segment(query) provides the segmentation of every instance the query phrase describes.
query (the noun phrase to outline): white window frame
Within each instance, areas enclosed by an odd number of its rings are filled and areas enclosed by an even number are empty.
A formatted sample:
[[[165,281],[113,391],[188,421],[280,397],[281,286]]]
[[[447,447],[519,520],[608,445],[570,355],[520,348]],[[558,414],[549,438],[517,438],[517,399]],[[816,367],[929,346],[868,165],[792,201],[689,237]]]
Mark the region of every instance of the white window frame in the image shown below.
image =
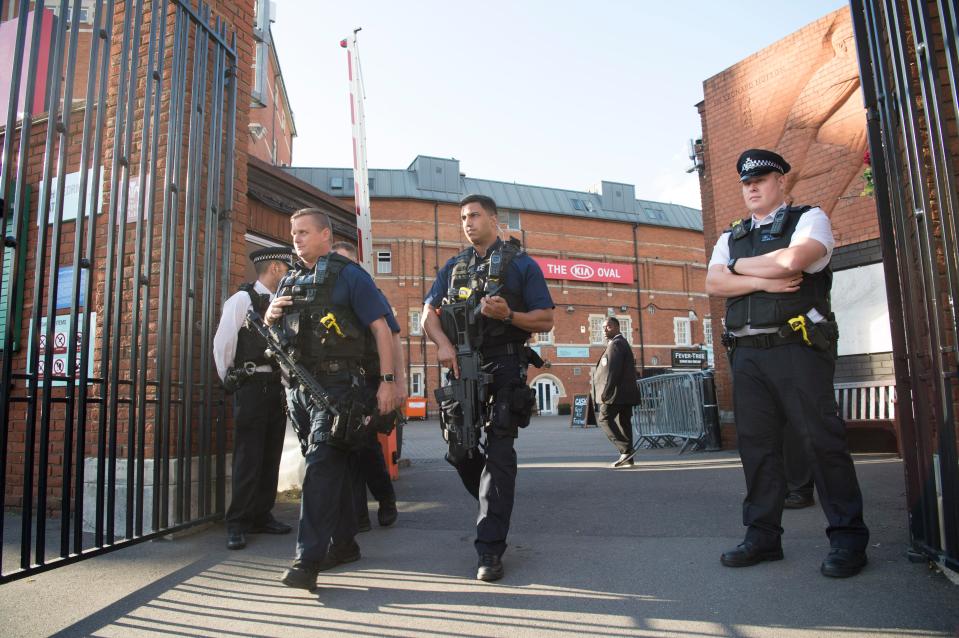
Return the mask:
[[[421,336],[423,332],[421,324],[422,314],[422,309],[409,309],[408,328],[408,334],[411,336]]]
[[[605,335],[603,330],[603,326],[606,320],[606,315],[598,314],[590,314],[588,317],[589,325],[588,329],[590,342],[591,345],[605,345]],[[598,322],[598,332],[595,331],[594,326],[594,322]]]
[[[392,254],[390,249],[381,250],[376,250],[376,274],[392,274]]]
[[[633,344],[632,327],[632,318],[627,315],[617,315],[616,317],[620,324],[620,329],[621,333],[626,339],[631,346]]]
[[[704,345],[708,347],[713,347],[713,334],[711,318],[710,316],[706,316],[703,320]]]
[[[506,218],[506,226],[508,230],[521,230],[521,220],[519,211],[508,210],[504,211]],[[511,223],[515,220],[515,226]]]
[[[541,333],[536,333],[536,343],[538,344],[549,345],[554,343],[554,330],[551,329],[549,332]]]
[[[691,320],[687,317],[673,317],[674,333],[674,337],[675,345],[680,346],[692,346],[691,329]]]
[[[410,396],[422,397],[425,396],[425,372],[423,368],[414,367],[410,369]],[[417,382],[419,386],[417,389]]]

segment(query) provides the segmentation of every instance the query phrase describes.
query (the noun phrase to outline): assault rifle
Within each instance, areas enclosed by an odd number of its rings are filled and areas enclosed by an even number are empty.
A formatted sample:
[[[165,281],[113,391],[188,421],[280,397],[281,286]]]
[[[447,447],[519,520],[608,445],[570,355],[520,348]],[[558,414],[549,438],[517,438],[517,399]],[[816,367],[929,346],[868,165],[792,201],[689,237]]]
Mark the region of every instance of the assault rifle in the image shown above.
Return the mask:
[[[433,392],[441,408],[441,419],[445,437],[448,442],[450,460],[454,462],[465,457],[470,457],[479,444],[480,429],[485,421],[488,399],[488,386],[492,381],[492,375],[482,371],[482,356],[473,346],[473,340],[470,335],[473,322],[473,307],[466,299],[449,304],[442,304],[440,318],[443,329],[454,345],[459,372],[457,379],[450,370],[447,376],[448,384]]]
[[[334,426],[340,413],[333,400],[328,393],[308,370],[294,358],[289,340],[281,329],[274,327],[268,327],[264,324],[262,316],[251,307],[247,313],[246,325],[266,340],[267,344],[266,356],[274,358],[287,375],[292,384],[298,384],[301,390],[315,403],[323,407],[333,415]],[[291,419],[295,431],[304,451],[308,446],[310,433],[308,424],[297,424],[296,420]]]
[[[454,346],[459,373],[457,379],[450,370],[447,376],[448,385],[435,390],[434,394],[441,407],[441,421],[445,438],[449,444],[449,458],[453,463],[465,457],[470,457],[479,444],[480,430],[486,421],[489,395],[488,388],[493,376],[482,371],[483,361],[479,349],[479,323],[480,295],[461,284],[466,283],[466,265],[461,263],[455,266],[445,304],[440,307],[440,320],[443,331]]]

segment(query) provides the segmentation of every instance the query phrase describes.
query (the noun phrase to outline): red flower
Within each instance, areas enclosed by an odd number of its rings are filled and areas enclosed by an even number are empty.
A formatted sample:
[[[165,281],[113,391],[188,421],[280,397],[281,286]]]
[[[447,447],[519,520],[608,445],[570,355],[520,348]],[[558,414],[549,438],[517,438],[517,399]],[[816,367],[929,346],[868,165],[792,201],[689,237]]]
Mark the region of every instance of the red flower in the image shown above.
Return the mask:
[[[871,166],[871,160],[870,153],[867,149],[864,154],[863,159],[864,164],[868,165],[866,166]]]

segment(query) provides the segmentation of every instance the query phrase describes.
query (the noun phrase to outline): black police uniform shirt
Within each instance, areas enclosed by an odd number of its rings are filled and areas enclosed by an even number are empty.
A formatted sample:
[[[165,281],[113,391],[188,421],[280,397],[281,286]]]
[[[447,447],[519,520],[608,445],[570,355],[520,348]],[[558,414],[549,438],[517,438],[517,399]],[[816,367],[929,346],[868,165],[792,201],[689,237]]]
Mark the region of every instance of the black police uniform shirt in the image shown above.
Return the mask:
[[[555,307],[541,269],[537,263],[528,255],[523,253],[512,259],[507,270],[504,282],[504,287],[513,291],[521,291],[527,312],[542,309],[550,309]],[[424,302],[435,308],[440,307],[448,291],[451,271],[456,261],[456,257],[452,257],[440,270]],[[486,257],[490,256],[492,252],[500,248],[503,242],[499,239],[487,250]]]
[[[400,328],[397,320],[393,312],[388,300],[381,290],[377,289],[381,299],[388,313],[385,315],[385,319],[392,333],[396,334],[400,333]]]
[[[822,271],[830,262],[835,243],[830,220],[821,208],[813,207],[801,215],[790,241],[790,247],[802,240],[810,238],[822,244],[826,249],[826,254],[803,271],[811,274]],[[729,242],[732,233],[726,231],[720,235],[714,247],[707,269],[719,264],[725,267],[730,259]],[[784,203],[762,218],[752,215],[752,228],[771,224],[776,213],[787,204]],[[776,332],[777,328],[753,329],[749,325],[733,332],[734,336],[745,336],[755,334]],[[810,320],[817,323],[826,319],[813,307],[807,315]]]

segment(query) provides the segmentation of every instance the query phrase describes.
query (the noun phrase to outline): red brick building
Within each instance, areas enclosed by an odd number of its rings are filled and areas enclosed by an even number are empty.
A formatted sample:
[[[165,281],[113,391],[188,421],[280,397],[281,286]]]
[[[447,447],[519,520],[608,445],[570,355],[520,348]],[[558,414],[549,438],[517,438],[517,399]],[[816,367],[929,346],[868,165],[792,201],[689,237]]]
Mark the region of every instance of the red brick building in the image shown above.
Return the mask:
[[[636,199],[634,185],[603,182],[597,192],[574,191],[485,180],[461,174],[459,160],[418,156],[406,170],[370,170],[371,209],[375,276],[403,325],[412,395],[428,397],[430,411],[435,409],[431,394],[441,380],[434,347],[420,331],[419,321],[424,299],[438,268],[467,245],[460,225],[458,201],[468,193],[483,193],[498,201],[503,236],[516,236],[544,270],[556,308],[554,331],[536,336],[534,345],[549,367],[530,370],[529,383],[538,390],[540,413],[557,414],[560,404],[570,404],[574,395],[588,393],[590,373],[606,344],[601,329],[606,316],[616,316],[633,347],[638,367],[669,367],[672,348],[711,348],[709,305],[704,293],[705,259],[699,210],[682,206]],[[290,173],[329,194],[353,201],[352,169],[289,168]]]
[[[833,305],[841,331],[836,380],[841,406],[847,397],[860,397],[860,392],[875,393],[875,401],[891,409],[894,384],[890,336],[875,203],[866,192],[866,123],[849,9],[844,8],[831,13],[703,82],[704,99],[699,105],[703,135],[698,150],[705,245],[707,258],[720,234],[735,219],[746,216],[735,164],[740,152],[751,147],[775,149],[794,167],[787,177],[787,198],[795,203],[819,205],[832,219],[836,245],[831,265],[834,272]],[[721,345],[716,356],[717,388],[726,446],[735,441],[729,368]],[[710,302],[714,333],[721,334],[724,303],[720,298]],[[853,422],[866,416],[854,411],[845,414]]]

